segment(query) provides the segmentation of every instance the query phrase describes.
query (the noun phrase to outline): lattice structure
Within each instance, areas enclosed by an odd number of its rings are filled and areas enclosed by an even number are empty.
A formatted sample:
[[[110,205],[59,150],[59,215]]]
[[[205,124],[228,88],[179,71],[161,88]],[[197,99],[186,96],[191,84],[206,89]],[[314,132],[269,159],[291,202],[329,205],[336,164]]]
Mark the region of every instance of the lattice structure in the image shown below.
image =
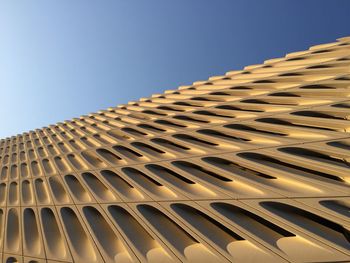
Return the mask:
[[[336,42],[312,47],[308,50],[289,54],[285,58],[271,59],[260,65],[247,66],[244,70],[227,72],[225,76],[218,76],[144,99],[2,140],[1,144],[0,191],[0,241],[2,262],[230,262],[344,262],[350,259],[350,136],[350,37],[340,39]]]

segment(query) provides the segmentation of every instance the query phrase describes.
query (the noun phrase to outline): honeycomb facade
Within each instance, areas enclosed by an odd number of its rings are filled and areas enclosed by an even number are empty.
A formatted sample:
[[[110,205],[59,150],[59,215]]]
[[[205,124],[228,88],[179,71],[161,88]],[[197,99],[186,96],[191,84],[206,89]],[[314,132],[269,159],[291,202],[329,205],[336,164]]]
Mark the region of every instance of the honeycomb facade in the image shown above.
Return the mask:
[[[0,147],[0,247],[2,262],[257,262],[348,262],[350,258],[350,69],[350,36],[333,43],[315,46],[306,51],[292,53],[283,58],[269,60],[260,65],[249,66],[239,71],[233,71],[198,82],[120,106],[26,133],[1,140]]]

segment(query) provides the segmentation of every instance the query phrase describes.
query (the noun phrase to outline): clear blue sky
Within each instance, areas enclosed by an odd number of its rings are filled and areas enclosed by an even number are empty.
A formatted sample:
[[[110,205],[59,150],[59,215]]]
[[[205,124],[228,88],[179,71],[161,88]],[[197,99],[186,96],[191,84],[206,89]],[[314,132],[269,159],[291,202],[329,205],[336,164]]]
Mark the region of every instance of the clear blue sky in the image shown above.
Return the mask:
[[[123,103],[200,80],[251,64],[261,63],[266,59],[282,56],[286,53],[305,49],[312,45],[334,41],[338,37],[350,35],[350,1],[334,0],[330,1],[262,0],[251,1],[223,0],[208,1],[200,0],[150,0],[146,1],[120,0],[83,0],[34,0],[28,1],[0,0],[0,138],[13,135]]]

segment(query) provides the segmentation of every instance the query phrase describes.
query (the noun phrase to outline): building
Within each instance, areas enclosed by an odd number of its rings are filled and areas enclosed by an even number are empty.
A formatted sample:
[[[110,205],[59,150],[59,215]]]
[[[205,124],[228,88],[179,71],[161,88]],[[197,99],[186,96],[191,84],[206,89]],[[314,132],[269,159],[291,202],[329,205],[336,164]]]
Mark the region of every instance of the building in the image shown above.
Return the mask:
[[[289,54],[283,58],[267,60],[264,64],[248,66],[243,70],[233,71],[156,95],[51,126],[1,140],[0,145],[0,249],[3,262],[230,262],[344,262],[350,259],[350,38],[341,38],[337,42],[312,47],[308,50]]]

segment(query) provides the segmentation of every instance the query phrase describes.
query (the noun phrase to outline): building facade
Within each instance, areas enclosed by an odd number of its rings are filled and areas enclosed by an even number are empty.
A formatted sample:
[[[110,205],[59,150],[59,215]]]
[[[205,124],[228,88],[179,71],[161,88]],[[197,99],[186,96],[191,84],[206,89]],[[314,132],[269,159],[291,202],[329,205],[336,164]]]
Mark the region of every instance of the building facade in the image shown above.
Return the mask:
[[[336,42],[312,47],[308,50],[289,54],[282,58],[267,60],[263,64],[250,66],[186,86],[95,113],[1,140],[0,145],[0,247],[2,262],[258,262],[346,262],[350,257],[350,38],[341,38]]]

